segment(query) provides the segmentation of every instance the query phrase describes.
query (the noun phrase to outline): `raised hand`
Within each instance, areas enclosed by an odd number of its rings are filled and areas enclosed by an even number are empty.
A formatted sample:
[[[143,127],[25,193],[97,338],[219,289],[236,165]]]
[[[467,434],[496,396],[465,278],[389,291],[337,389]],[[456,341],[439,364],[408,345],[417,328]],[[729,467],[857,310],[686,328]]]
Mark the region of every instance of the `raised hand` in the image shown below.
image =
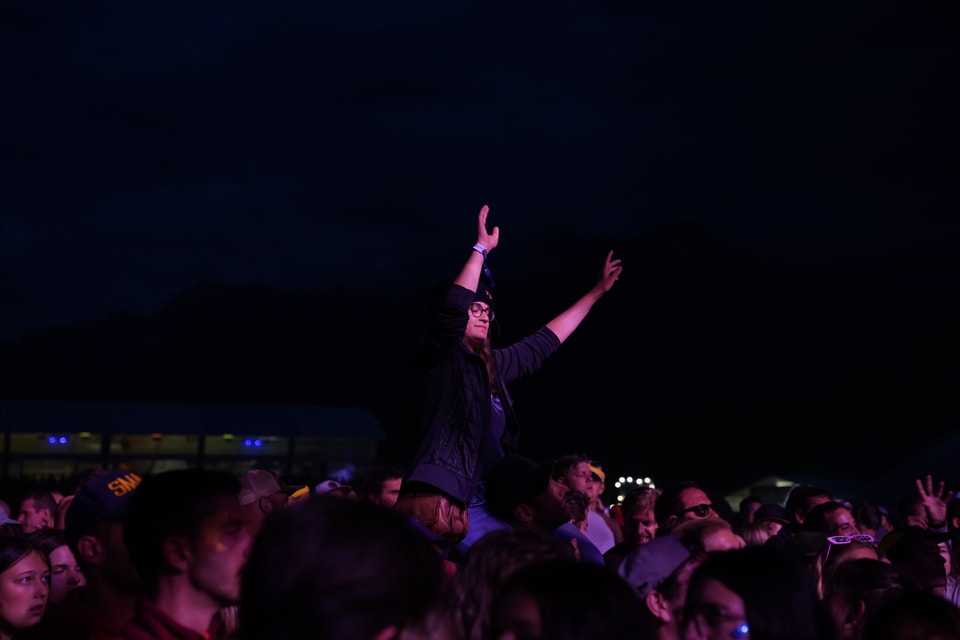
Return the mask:
[[[931,475],[927,475],[922,479],[915,479],[916,487],[923,501],[924,508],[926,512],[928,521],[928,526],[936,526],[940,525],[946,521],[947,502],[951,496],[945,489],[945,482],[939,481],[935,485]]]
[[[481,207],[478,217],[478,224],[477,243],[485,247],[488,252],[492,251],[497,247],[499,239],[499,226],[494,226],[491,233],[487,231],[487,219],[490,208],[486,204]]]
[[[598,293],[605,293],[609,291],[617,280],[622,271],[621,259],[613,257],[613,250],[610,250],[607,255],[601,275],[594,288]]]

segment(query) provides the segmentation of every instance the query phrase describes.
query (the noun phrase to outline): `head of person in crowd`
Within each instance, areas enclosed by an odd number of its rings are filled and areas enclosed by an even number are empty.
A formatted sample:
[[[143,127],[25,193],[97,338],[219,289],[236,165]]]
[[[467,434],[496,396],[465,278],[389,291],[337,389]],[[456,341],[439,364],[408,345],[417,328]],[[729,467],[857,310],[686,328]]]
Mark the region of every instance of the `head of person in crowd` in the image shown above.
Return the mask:
[[[70,591],[86,584],[85,577],[80,566],[67,542],[66,533],[62,530],[49,527],[34,532],[28,535],[46,555],[51,568],[50,589],[48,599],[49,603],[56,604],[62,601]]]
[[[816,485],[801,483],[793,486],[788,493],[784,506],[790,522],[789,528],[793,531],[803,530],[807,513],[818,504],[835,500],[833,493],[827,488]]]
[[[904,526],[895,529],[886,535],[878,546],[880,551],[888,561],[897,567],[914,588],[944,596],[947,584],[945,562],[940,553],[939,543],[949,539],[949,534],[915,526]]]
[[[955,496],[947,501],[946,508],[946,520],[948,533],[951,533],[952,539],[957,539],[960,535],[960,498]]]
[[[814,573],[817,584],[818,594],[822,597],[834,574],[839,566],[851,560],[864,558],[875,560],[881,560],[881,555],[872,536],[858,533],[859,534],[846,535],[826,536],[826,543],[817,558],[814,568]]]
[[[946,583],[943,596],[960,606],[960,568],[957,561],[957,540],[952,536],[947,540],[941,540],[938,544],[940,554],[944,561],[944,569],[946,577]]]
[[[493,515],[514,527],[532,528],[551,533],[570,519],[568,511],[564,508],[563,499],[568,490],[566,486],[554,481],[551,475],[552,462],[538,463],[524,456],[513,453],[500,460],[494,469],[487,485],[486,493],[490,511]]]
[[[350,485],[342,483],[332,479],[327,479],[315,485],[313,489],[313,495],[327,495],[350,499],[358,499],[358,495],[355,489]]]
[[[401,488],[404,469],[398,465],[390,463],[382,463],[374,466],[361,476],[356,487],[358,497],[378,505],[389,508],[396,504]]]
[[[292,491],[287,487],[281,485],[278,475],[267,469],[256,468],[245,471],[239,475],[240,488],[237,497],[251,532],[255,535],[259,530],[265,518],[275,511],[286,508],[289,495]]]
[[[684,610],[685,640],[703,640],[717,638],[752,638],[758,640],[821,640],[831,637],[831,626],[810,574],[793,556],[776,547],[761,545],[709,554],[690,579]]]
[[[23,533],[28,534],[43,528],[55,526],[57,505],[54,495],[50,491],[39,489],[31,492],[21,501],[18,518],[23,527]]]
[[[635,639],[641,622],[640,611],[635,593],[619,576],[604,566],[570,560],[551,560],[531,564],[515,571],[506,581],[491,605],[491,638],[568,638],[572,640],[620,640]]]
[[[139,572],[147,591],[145,598],[151,606],[139,606],[127,626],[133,635],[155,626],[159,617],[165,625],[174,622],[197,633],[212,633],[219,628],[218,611],[239,602],[240,595],[240,575],[253,540],[237,497],[241,484],[236,474],[210,469],[190,468],[166,471],[144,477],[130,499],[124,525],[124,537],[132,562]]]
[[[533,528],[559,536],[572,545],[581,560],[604,564],[604,558],[595,545],[571,522],[574,511],[586,509],[587,496],[553,479],[553,461],[539,463],[518,454],[510,454],[499,461],[492,472],[486,488],[489,511],[495,516],[512,527],[523,528]]]
[[[740,533],[746,545],[760,545],[765,544],[771,535],[763,523],[755,521],[744,525],[740,528]]]
[[[682,626],[680,616],[686,598],[688,583],[694,569],[706,559],[706,551],[697,540],[685,539],[675,533],[660,535],[648,543],[637,547],[627,556],[617,569],[617,574],[633,588],[641,602],[640,608],[642,621],[638,636],[655,640],[676,640],[682,637]]]
[[[739,500],[737,504],[737,510],[732,517],[731,521],[738,533],[742,533],[743,527],[754,522],[754,516],[757,509],[764,504],[764,500],[755,494],[748,494]]]
[[[737,533],[730,522],[722,518],[704,518],[700,519],[687,520],[674,527],[673,532],[683,537],[696,539],[708,551],[719,551],[742,548],[747,545],[742,536]]]
[[[602,510],[603,506],[603,495],[606,490],[606,473],[602,466],[596,461],[591,461],[589,466],[591,473],[591,481],[588,492],[591,498],[591,508],[598,510]]]
[[[499,592],[507,578],[520,568],[534,563],[558,559],[576,560],[574,548],[560,538],[542,530],[529,528],[489,530],[471,546],[453,578],[447,593],[448,601],[444,607],[455,630],[451,632],[451,637],[476,638],[487,638],[491,632],[489,614],[495,594]]]
[[[813,506],[807,513],[804,519],[803,530],[810,531],[820,531],[832,536],[849,536],[860,533],[851,510],[843,503],[839,501],[826,501]]]
[[[610,513],[608,507],[604,504],[603,495],[606,489],[606,473],[599,462],[593,459],[590,463],[591,479],[587,492],[589,499],[586,535],[594,542],[600,552],[604,553],[623,540],[623,534],[621,525]]]
[[[866,620],[863,638],[867,640],[953,640],[960,637],[960,607],[942,597],[930,592],[907,588],[885,600]]]
[[[562,484],[568,488],[568,494],[575,491],[586,497],[586,504],[590,503],[590,490],[593,482],[590,457],[582,453],[564,454],[554,460],[552,474],[553,480]],[[580,514],[577,508],[573,514],[573,520],[583,521],[586,517],[586,509]]]
[[[851,511],[859,531],[861,533],[870,535],[874,537],[875,541],[879,542],[882,538],[890,529],[884,528],[884,520],[883,513],[878,505],[872,502],[866,501],[859,501],[853,507]]]
[[[785,508],[778,503],[774,502],[769,502],[761,505],[754,514],[754,522],[761,524],[766,528],[771,536],[776,534],[780,531],[782,527],[790,525],[790,519]]]
[[[652,541],[656,535],[658,527],[655,511],[655,504],[661,493],[660,489],[648,486],[639,486],[632,489],[625,494],[622,504],[624,542],[636,545],[641,545]]]
[[[19,536],[0,536],[0,636],[5,640],[14,639],[40,623],[45,613],[49,595],[50,566],[46,555],[29,537]]]
[[[247,639],[310,640],[317,638],[348,638],[361,640],[398,637],[407,627],[416,627],[437,604],[444,581],[441,559],[431,542],[406,514],[361,500],[348,500],[324,494],[310,497],[296,507],[285,510],[266,520],[256,539],[243,572],[240,606],[240,636]]]
[[[663,489],[655,504],[655,513],[658,525],[658,535],[671,532],[679,523],[689,520],[720,517],[707,493],[695,482],[688,480],[678,482]]]
[[[624,495],[621,505],[623,541],[604,553],[604,559],[607,565],[615,570],[623,560],[636,546],[649,543],[655,538],[658,527],[654,509],[660,490],[649,486],[638,486],[631,489]]]
[[[908,588],[901,573],[894,565],[880,560],[867,558],[856,558],[837,566],[823,593],[823,600],[834,629],[836,640],[863,640],[866,622],[886,600]]]
[[[134,600],[143,588],[137,571],[130,559],[124,537],[124,519],[132,496],[141,482],[141,476],[133,471],[99,469],[95,472],[83,474],[81,484],[74,490],[72,503],[64,521],[65,539],[83,573],[85,586],[70,592],[65,600],[66,607],[57,608],[55,625],[59,628],[73,628],[78,637],[83,634],[112,636],[118,634],[120,627],[132,617]],[[66,633],[60,637],[72,637]]]

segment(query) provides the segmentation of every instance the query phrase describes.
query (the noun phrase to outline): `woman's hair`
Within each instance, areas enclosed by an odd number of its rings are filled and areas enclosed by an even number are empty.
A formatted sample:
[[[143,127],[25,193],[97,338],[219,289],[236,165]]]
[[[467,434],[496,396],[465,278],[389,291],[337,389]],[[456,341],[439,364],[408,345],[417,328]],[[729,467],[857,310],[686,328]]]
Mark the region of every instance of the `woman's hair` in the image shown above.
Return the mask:
[[[700,567],[694,571],[689,584],[684,618],[692,621],[697,610],[698,595],[705,580],[715,579],[742,598],[747,621],[750,627],[750,635],[753,640],[820,640],[830,636],[831,625],[817,593],[810,573],[797,558],[781,549],[767,545],[761,545],[711,553]]]
[[[63,530],[48,527],[36,531],[26,536],[31,540],[48,556],[56,549],[67,544],[66,536]]]
[[[748,523],[744,523],[741,528],[741,535],[748,546],[752,546],[765,544],[771,536],[769,529],[763,521],[756,521]]]
[[[36,552],[42,556],[49,567],[49,560],[46,553],[40,548],[36,542],[25,536],[0,536],[0,573],[5,571],[32,552]]]
[[[575,548],[566,541],[549,533],[534,529],[518,528],[491,530],[477,540],[469,549],[462,564],[454,575],[448,593],[448,609],[454,625],[465,639],[480,640],[489,630],[489,618],[491,602],[507,578],[520,568],[542,561],[560,559],[575,559]]]
[[[464,340],[467,345],[474,354],[481,358],[484,363],[487,370],[491,391],[495,395],[500,395],[500,388],[499,379],[497,372],[495,358],[488,332],[488,337],[483,340],[465,337]]]

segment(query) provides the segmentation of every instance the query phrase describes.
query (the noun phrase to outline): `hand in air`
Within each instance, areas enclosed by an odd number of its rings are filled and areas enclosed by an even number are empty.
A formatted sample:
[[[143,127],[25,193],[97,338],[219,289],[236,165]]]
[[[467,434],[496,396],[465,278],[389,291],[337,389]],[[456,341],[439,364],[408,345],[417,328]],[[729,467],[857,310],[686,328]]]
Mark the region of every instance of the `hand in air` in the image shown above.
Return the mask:
[[[922,499],[929,523],[943,523],[946,519],[947,503],[952,495],[945,488],[945,483],[941,481],[934,483],[933,479],[931,475],[926,475],[925,478],[915,480],[916,487]]]
[[[478,217],[478,224],[477,243],[483,246],[487,249],[488,253],[493,251],[497,247],[499,239],[499,227],[494,226],[492,232],[488,232],[486,226],[489,209],[488,205],[483,205],[480,210]]]
[[[618,279],[622,271],[621,259],[613,257],[613,249],[607,255],[601,275],[594,288],[602,293],[607,293]]]

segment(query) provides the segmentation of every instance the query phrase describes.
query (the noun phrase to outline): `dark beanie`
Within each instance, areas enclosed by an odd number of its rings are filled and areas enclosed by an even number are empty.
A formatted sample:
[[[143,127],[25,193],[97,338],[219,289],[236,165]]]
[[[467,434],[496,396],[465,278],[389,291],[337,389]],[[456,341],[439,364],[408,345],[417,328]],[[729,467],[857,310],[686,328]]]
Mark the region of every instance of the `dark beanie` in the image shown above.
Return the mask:
[[[489,271],[485,266],[479,280],[477,289],[473,301],[487,304],[493,311],[494,307],[494,290]]]

